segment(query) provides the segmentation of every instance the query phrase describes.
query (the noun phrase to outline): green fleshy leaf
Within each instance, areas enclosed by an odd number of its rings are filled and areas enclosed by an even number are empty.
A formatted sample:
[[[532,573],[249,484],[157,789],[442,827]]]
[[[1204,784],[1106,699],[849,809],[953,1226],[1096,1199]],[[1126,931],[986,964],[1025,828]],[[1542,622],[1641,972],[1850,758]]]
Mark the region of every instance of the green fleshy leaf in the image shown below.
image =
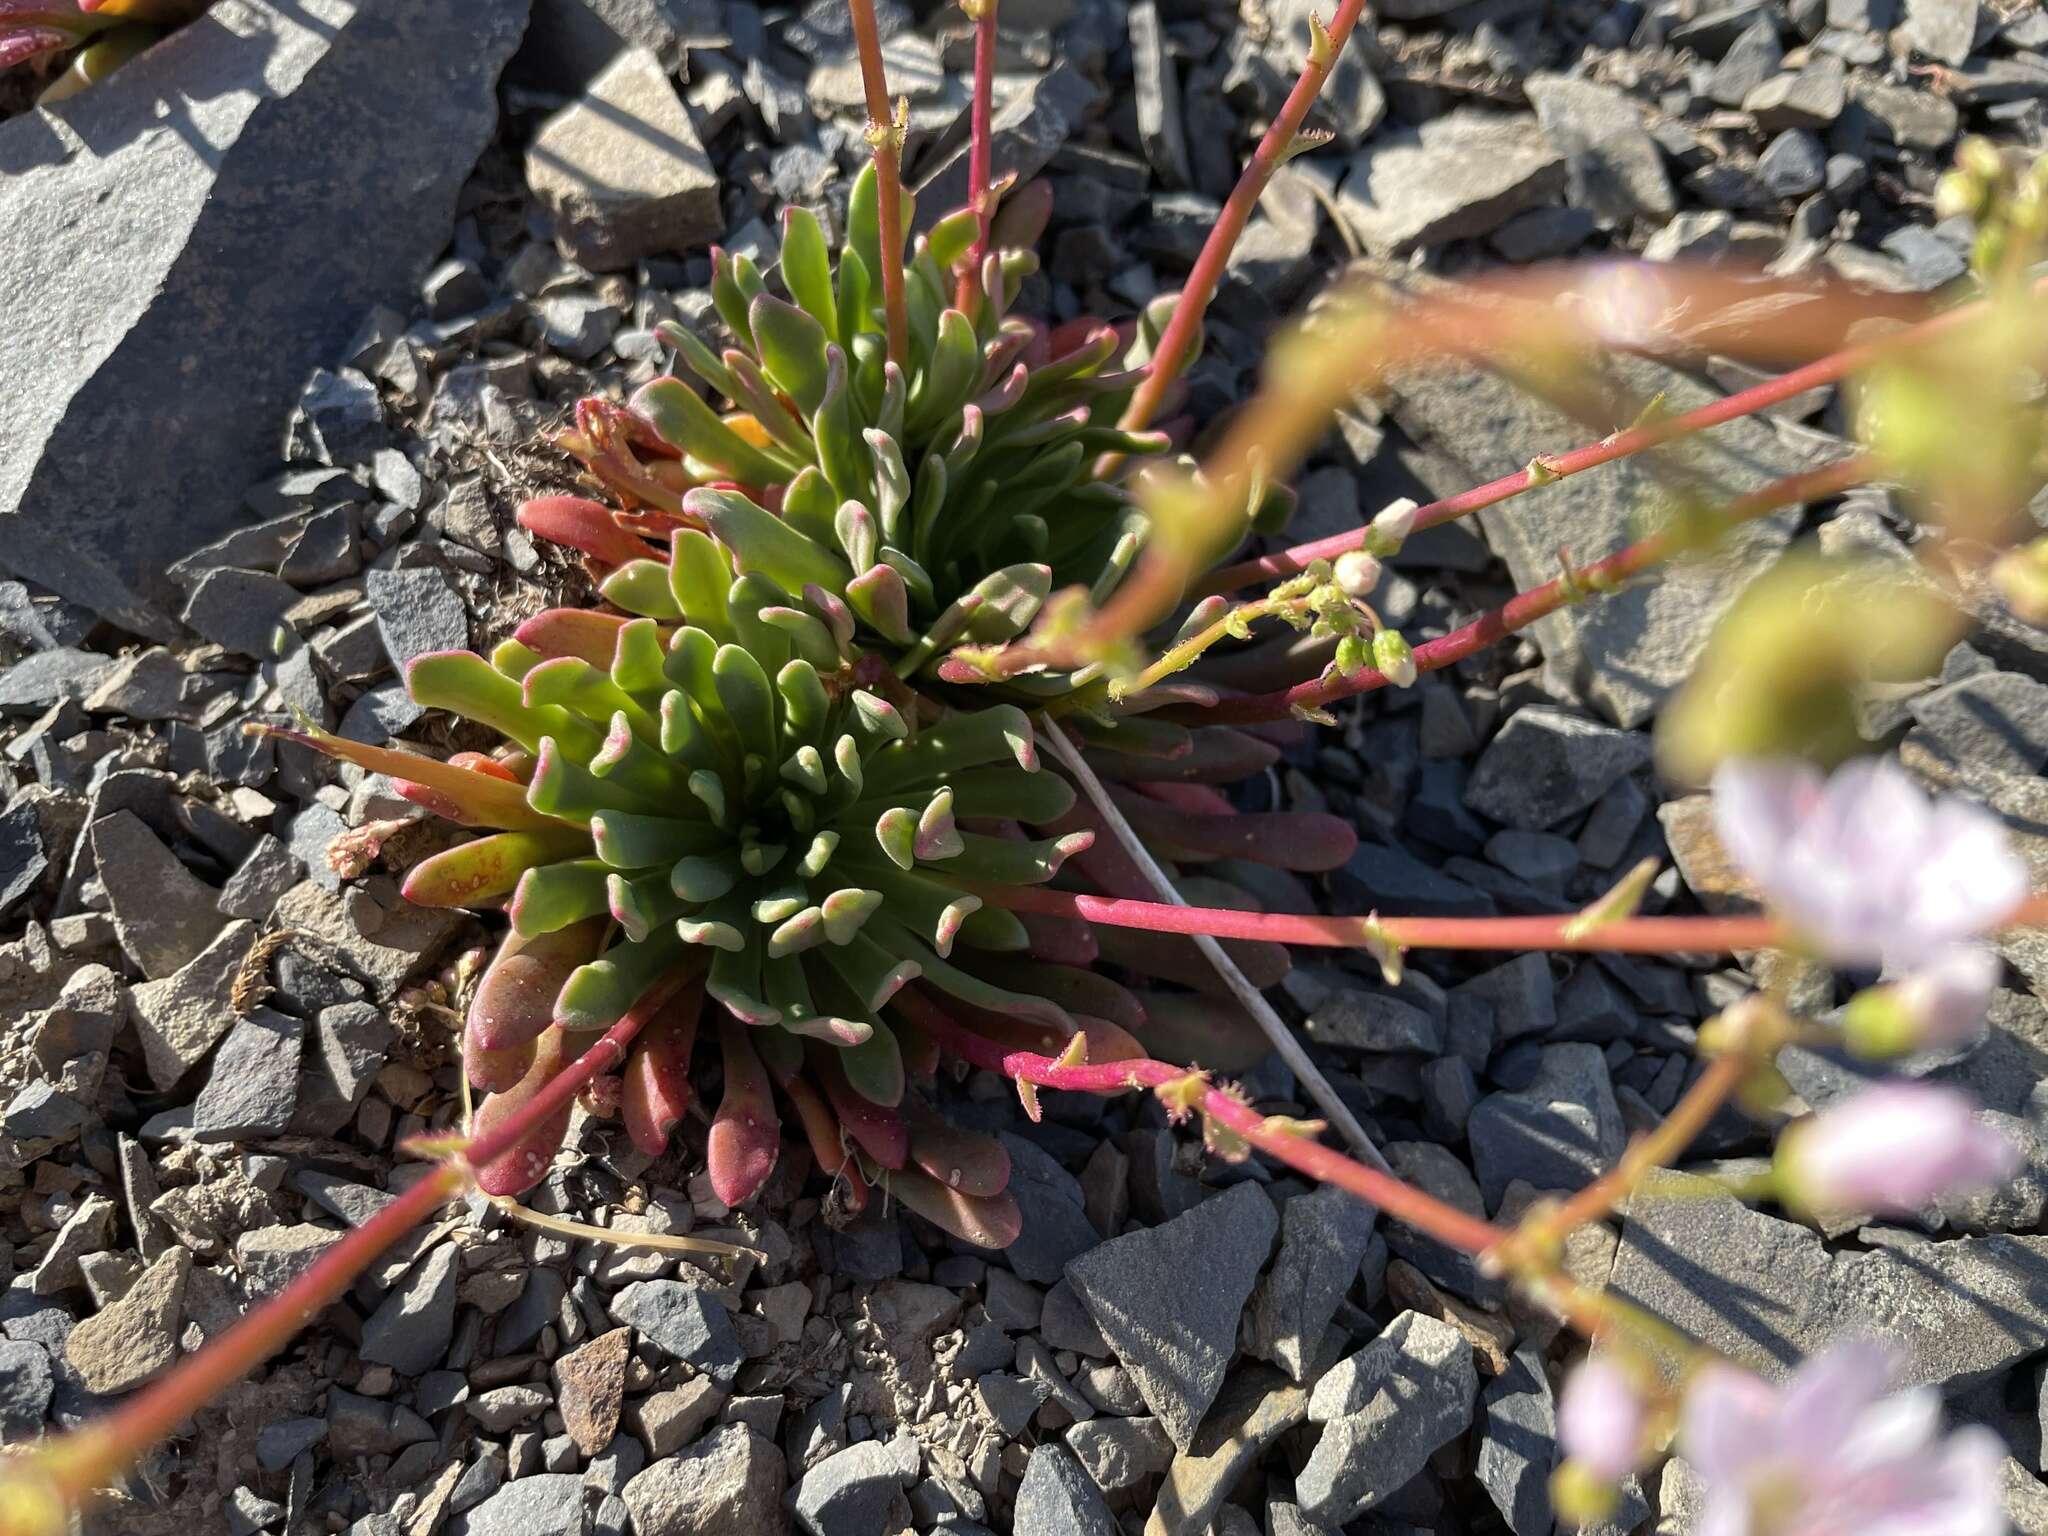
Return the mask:
[[[602,731],[557,706],[530,707],[525,704],[520,683],[493,669],[482,657],[468,652],[433,653],[416,658],[407,669],[407,689],[413,700],[424,708],[445,710],[485,726],[514,741],[528,752],[537,752],[543,739],[553,737],[587,758],[602,745]]]
[[[956,860],[950,861],[944,873],[992,885],[1018,885],[1041,884],[1053,879],[1066,859],[1087,848],[1091,839],[1088,833],[1078,832],[1047,840],[1027,841],[969,833],[959,834],[963,847]]]
[[[615,685],[629,695],[643,710],[650,707],[650,699],[656,704],[667,686],[663,665],[666,655],[659,626],[651,619],[639,618],[622,625],[617,632],[610,675]]]
[[[557,1022],[570,1029],[606,1028],[617,1022],[660,976],[683,957],[683,942],[671,932],[658,932],[644,942],[615,944],[597,960],[576,968],[565,985],[556,1003]]]
[[[872,276],[865,262],[851,248],[842,248],[838,261],[836,299],[838,318],[838,339],[842,347],[849,347],[864,329],[878,329],[878,324],[871,313],[874,291]]]
[[[864,931],[853,935],[844,945],[828,945],[819,952],[826,965],[844,981],[865,1011],[873,1013],[881,1008],[901,987],[922,974],[919,963],[901,952],[892,952],[876,942]]]
[[[926,729],[916,739],[895,743],[875,753],[865,766],[869,794],[888,793],[934,783],[960,770],[1007,760],[1030,772],[1037,768],[1037,754],[1029,717],[1015,705],[997,705],[968,713],[956,714]]]
[[[835,593],[843,593],[853,573],[827,550],[740,493],[697,488],[686,495],[685,509],[704,519],[712,535],[733,554],[741,570],[757,572],[776,582],[786,593],[800,591],[809,582]]]
[[[747,309],[752,296],[741,283],[735,258],[724,250],[714,250],[711,291],[714,305],[730,330],[749,348],[753,343]]]
[[[671,377],[657,379],[641,388],[632,398],[632,409],[651,423],[658,436],[672,446],[742,482],[760,485],[780,483],[791,469],[744,440],[682,381]]]
[[[732,639],[726,595],[734,577],[729,554],[715,539],[695,529],[681,529],[674,534],[668,572],[669,585],[675,603],[683,620],[724,643]]]
[[[705,989],[743,1023],[755,1026],[772,1025],[780,1021],[781,1013],[766,1000],[762,985],[762,953],[759,946],[750,944],[738,951],[720,949],[713,958]]]
[[[669,320],[656,325],[657,339],[676,351],[691,371],[719,395],[728,400],[737,400],[737,387],[730,373],[709,346],[681,321]]]
[[[983,905],[981,898],[871,859],[863,863],[849,863],[848,868],[877,891],[893,916],[931,944],[941,959],[948,956],[966,918]]]
[[[806,661],[818,672],[836,672],[841,660],[838,643],[823,621],[808,613],[792,607],[773,607],[762,610],[761,617],[766,623],[787,635],[799,659]]]
[[[938,219],[925,237],[927,250],[938,268],[949,272],[956,268],[974,243],[979,233],[979,219],[972,207],[963,207]]]
[[[965,638],[971,643],[994,644],[1005,642],[1026,631],[1052,589],[1052,574],[1048,565],[1018,564],[991,573],[980,581],[972,591],[983,600],[966,625]]]
[[[902,805],[892,805],[877,818],[874,829],[875,840],[880,850],[898,869],[907,871],[914,868],[917,815]]]
[[[811,421],[820,466],[839,499],[865,503],[870,493],[868,458],[860,437],[862,423],[858,419],[853,392],[853,377],[845,353],[837,348],[827,348],[827,389]]]
[[[758,572],[750,571],[734,582],[730,592],[731,615],[735,632],[735,644],[755,657],[765,672],[774,674],[791,659],[793,644],[789,632],[765,619],[765,611],[786,606],[790,600],[778,585]]]
[[[521,877],[508,910],[514,931],[527,938],[557,931],[607,911],[606,877],[611,871],[601,859],[564,860],[530,869]]]
[[[606,808],[591,814],[589,821],[599,859],[611,868],[630,870],[668,866],[685,857],[709,852],[730,843],[729,835],[703,821],[634,813]]]
[[[814,464],[803,469],[786,487],[781,510],[782,520],[807,539],[828,550],[838,547],[836,524],[839,501],[822,470]]]
[[[775,713],[775,697],[765,670],[751,653],[735,645],[720,646],[714,659],[712,671],[714,685],[725,712],[737,731],[743,752],[769,760],[778,759]]]
[[[979,1007],[1039,1022],[1071,1035],[1077,1026],[1064,1009],[1044,999],[1010,991],[982,980],[934,955],[918,936],[895,920],[885,908],[869,926],[885,931],[887,947],[914,962],[931,987]]]
[[[829,252],[823,232],[812,210],[793,204],[784,210],[780,265],[784,282],[792,298],[834,338],[839,334],[837,308],[833,293]]]
[[[738,349],[726,352],[727,367],[739,391],[737,402],[768,434],[793,465],[809,463],[813,456],[812,445],[802,421],[783,403],[776,386],[752,357]]]
[[[663,797],[644,793],[637,788],[598,777],[578,763],[550,737],[542,741],[535,772],[527,793],[528,804],[537,811],[567,820],[587,821],[612,808],[657,816],[667,803]]]
[[[867,1041],[844,1048],[837,1057],[849,1086],[865,1100],[891,1109],[901,1102],[905,1086],[905,1075],[900,1051],[894,1034],[886,1024],[876,1021]]]
[[[785,665],[776,676],[776,689],[782,701],[782,736],[785,741],[814,745],[821,741],[832,714],[831,698],[818,668],[801,657]]]
[[[690,904],[671,890],[666,879],[658,873],[633,880],[613,872],[607,878],[606,891],[609,910],[630,942],[643,942],[658,930],[672,931],[671,925],[690,908]]]
[[[670,891],[684,900],[697,903],[716,901],[729,893],[740,879],[740,872],[727,848],[719,848],[703,854],[679,858],[671,867],[668,878]]]
[[[883,540],[893,545],[908,542],[904,515],[910,501],[911,484],[899,444],[894,437],[879,429],[867,429],[862,435],[871,454],[876,486],[876,508]]]
[[[763,293],[751,303],[750,317],[762,364],[771,380],[793,399],[798,410],[808,417],[822,401],[826,380],[825,349],[830,338],[822,324],[803,309]]]
[[[960,941],[979,951],[1018,953],[1030,948],[1030,936],[1022,921],[1013,913],[999,907],[983,906],[970,915],[961,927]]]
[[[909,644],[915,636],[910,623],[909,594],[901,575],[890,565],[875,564],[848,583],[844,593],[848,604],[874,631],[895,644]]]

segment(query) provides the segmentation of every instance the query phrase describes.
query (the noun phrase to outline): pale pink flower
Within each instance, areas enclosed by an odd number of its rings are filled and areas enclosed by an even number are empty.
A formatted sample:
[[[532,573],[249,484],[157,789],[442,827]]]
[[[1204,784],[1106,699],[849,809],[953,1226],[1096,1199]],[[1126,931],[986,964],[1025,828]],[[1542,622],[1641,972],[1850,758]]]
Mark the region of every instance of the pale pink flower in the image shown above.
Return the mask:
[[[1780,1171],[1789,1194],[1810,1207],[1906,1214],[1919,1212],[1944,1197],[1995,1188],[2017,1174],[2022,1154],[2013,1142],[1979,1118],[1976,1105],[1965,1094],[1943,1085],[1892,1079],[1823,1109],[1788,1135],[1779,1155]]]
[[[1998,954],[1981,945],[1958,944],[1943,950],[1894,985],[1894,996],[1911,1026],[1916,1047],[1925,1048],[1959,1044],[1976,1037],[2003,970]]]
[[[1860,757],[1824,780],[1813,767],[1794,761],[1729,761],[1716,772],[1713,786],[1716,829],[1726,850],[1774,907],[1835,962],[1850,965],[1879,964],[1904,975],[1961,941],[1986,933],[2011,914],[2028,892],[2028,875],[1999,822],[1983,809],[1951,796],[1934,802],[1890,759]]]
[[[1941,1436],[1939,1395],[1927,1386],[1886,1397],[1899,1363],[1892,1350],[1871,1340],[1837,1342],[1777,1388],[1734,1366],[1713,1366],[1700,1373],[1686,1396],[1679,1447],[1707,1485],[1707,1501],[1696,1536],[1999,1536],[2006,1530],[1998,1475],[2005,1451],[1995,1436],[1978,1426]]]
[[[1643,1401],[1628,1373],[1608,1360],[1588,1358],[1566,1379],[1557,1407],[1558,1442],[1566,1454],[1603,1483],[1616,1483],[1636,1469],[1642,1458],[1646,1417]]]

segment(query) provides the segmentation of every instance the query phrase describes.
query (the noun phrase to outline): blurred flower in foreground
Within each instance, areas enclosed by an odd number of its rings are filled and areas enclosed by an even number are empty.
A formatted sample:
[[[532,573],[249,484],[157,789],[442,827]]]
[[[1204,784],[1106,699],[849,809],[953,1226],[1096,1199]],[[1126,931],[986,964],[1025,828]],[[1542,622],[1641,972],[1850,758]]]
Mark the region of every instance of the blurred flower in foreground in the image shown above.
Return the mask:
[[[1597,1523],[1613,1513],[1619,1498],[1618,1484],[1639,1466],[1646,1446],[1647,1408],[1629,1371],[1609,1359],[1588,1358],[1566,1378],[1557,1406],[1557,1439],[1566,1459],[1559,1464],[1551,1480],[1552,1502],[1562,1523],[1583,1525]]]
[[[1566,1379],[1557,1410],[1559,1443],[1567,1455],[1605,1482],[1617,1482],[1635,1469],[1642,1457],[1646,1415],[1641,1396],[1626,1370],[1607,1359],[1587,1359]]]
[[[1939,1394],[1929,1386],[1886,1397],[1899,1362],[1892,1350],[1871,1340],[1849,1340],[1832,1345],[1777,1388],[1734,1366],[1711,1365],[1695,1379],[1684,1404],[1679,1448],[1707,1484],[1707,1503],[1698,1536],[1999,1536],[2006,1528],[1999,1490],[2003,1448],[1993,1434],[1978,1426],[1941,1436]]]
[[[1668,776],[1684,783],[1703,783],[1729,759],[1797,758],[1834,765],[1868,750],[1859,703],[1872,684],[1918,680],[1934,675],[1963,627],[1959,612],[1938,588],[1918,576],[1878,562],[1830,558],[1795,550],[1747,585],[1716,626],[1684,686],[1662,711],[1657,728],[1659,763]]]
[[[2007,1138],[1978,1118],[1977,1107],[1967,1095],[1941,1085],[1900,1080],[1879,1084],[1820,1111],[1784,1135],[1776,1159],[1781,1190],[1789,1200],[1804,1207],[1912,1214],[1947,1196],[1997,1188],[2019,1172],[2020,1150]]]
[[[1731,760],[1721,765],[1713,779],[1715,823],[1722,844],[1775,908],[1838,965],[1882,964],[1902,974],[1940,958],[1956,944],[1989,931],[2013,912],[2028,892],[2028,875],[1999,822],[1987,812],[1956,798],[1929,801],[1903,769],[1886,759],[1859,757],[1824,780],[1813,767],[1796,761]]]
[[[1881,1058],[1923,1049],[1960,1045],[1979,1036],[1988,1005],[2003,970],[1997,953],[1981,945],[1958,944],[1943,951],[1899,981],[1866,989],[1852,998],[1843,1012],[1841,1024],[1845,1044],[1862,1056]]]

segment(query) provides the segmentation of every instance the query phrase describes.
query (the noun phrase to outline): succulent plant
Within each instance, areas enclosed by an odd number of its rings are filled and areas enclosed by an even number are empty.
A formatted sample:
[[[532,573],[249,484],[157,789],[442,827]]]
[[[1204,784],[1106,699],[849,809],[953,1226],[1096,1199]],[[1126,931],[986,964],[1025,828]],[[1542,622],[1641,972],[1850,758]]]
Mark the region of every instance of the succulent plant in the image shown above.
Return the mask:
[[[580,403],[576,428],[560,441],[620,503],[616,511],[588,498],[549,497],[522,512],[528,528],[601,562],[605,597],[631,612],[672,616],[656,546],[683,527],[705,530],[732,549],[741,568],[826,584],[843,596],[863,645],[887,656],[898,676],[952,681],[942,664],[954,647],[998,645],[1025,632],[1055,593],[1069,589],[1103,603],[1123,579],[1148,538],[1148,522],[1126,482],[1094,473],[1103,457],[1145,459],[1166,453],[1170,435],[1116,427],[1173,302],[1166,299],[1121,328],[1085,318],[1054,329],[1007,312],[1038,260],[1031,248],[1050,212],[1043,184],[1027,184],[1001,206],[968,308],[952,302],[949,275],[970,256],[978,225],[971,207],[939,219],[905,263],[909,366],[888,359],[881,311],[876,178],[870,166],[851,188],[845,238],[834,260],[817,217],[803,206],[785,209],[778,271],[788,299],[775,295],[749,257],[713,250],[712,300],[737,344],[719,353],[675,321],[657,328],[687,371],[730,407],[720,413],[684,378],[669,375],[642,386],[625,406],[595,397]],[[1063,696],[1091,679],[1059,673],[1011,679],[1008,692],[1031,700]],[[1276,488],[1262,511],[1268,526],[1283,518],[1292,500]]]
[[[682,531],[666,575],[690,619],[673,626],[565,609],[540,615],[487,659],[466,651],[421,656],[408,669],[411,696],[502,733],[506,750],[436,762],[311,731],[284,733],[332,755],[393,776],[407,797],[483,834],[428,857],[409,871],[404,894],[417,904],[505,907],[511,927],[483,975],[467,1018],[463,1053],[485,1127],[538,1091],[575,1052],[574,1037],[608,1027],[634,1007],[655,1010],[624,1067],[618,1105],[636,1146],[658,1154],[685,1110],[702,999],[717,1003],[725,1088],[709,1146],[712,1185],[729,1204],[751,1197],[775,1164],[779,1120],[767,1085],[780,1087],[828,1171],[844,1172],[855,1199],[873,1182],[965,1238],[1001,1244],[1016,1232],[1000,1147],[946,1128],[906,1088],[906,1077],[929,1075],[935,1054],[913,1020],[883,1011],[910,982],[1008,1045],[1063,1049],[1078,1023],[1062,1003],[1005,986],[1003,960],[1031,947],[1025,923],[975,891],[1047,880],[1094,839],[1083,828],[1027,839],[1017,822],[1057,823],[1074,811],[1074,790],[1039,764],[1030,718],[1011,705],[929,719],[882,668],[854,660],[852,616],[838,596],[813,584],[799,609],[787,589],[756,570],[734,578],[725,550],[701,533]],[[481,1174],[488,1192],[517,1193],[539,1181],[567,1126],[567,1110]],[[1112,1053],[1118,1031],[1089,1020],[1092,1047]]]

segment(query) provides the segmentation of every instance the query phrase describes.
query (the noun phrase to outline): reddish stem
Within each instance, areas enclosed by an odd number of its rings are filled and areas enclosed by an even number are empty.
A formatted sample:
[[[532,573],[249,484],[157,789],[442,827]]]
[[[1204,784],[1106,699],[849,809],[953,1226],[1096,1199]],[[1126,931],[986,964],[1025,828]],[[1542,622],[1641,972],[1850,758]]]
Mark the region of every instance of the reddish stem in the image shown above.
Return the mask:
[[[993,167],[992,123],[993,81],[998,40],[997,29],[998,0],[979,0],[979,9],[971,12],[976,28],[970,120],[969,199],[976,212],[978,233],[957,279],[956,306],[971,318],[977,314],[981,297],[981,268],[990,244]]]
[[[166,1439],[204,1405],[286,1345],[308,1323],[341,1296],[380,1254],[470,1181],[470,1169],[490,1164],[599,1075],[614,1069],[654,1008],[637,1005],[507,1122],[470,1142],[458,1159],[434,1170],[330,1249],[291,1284],[184,1363],[88,1427],[49,1442],[35,1453],[64,1497],[74,1504],[112,1479],[146,1448]]]
[[[903,246],[902,193],[900,159],[901,147],[889,98],[878,30],[872,0],[848,0],[861,66],[877,180],[883,293],[886,313],[888,358],[909,376],[909,334],[902,254]]]
[[[1204,934],[1221,939],[1261,940],[1304,946],[1359,948],[1377,940],[1404,948],[1472,950],[1547,950],[1640,953],[1717,953],[1770,947],[1788,942],[1792,935],[1779,920],[1764,916],[1692,916],[1633,918],[1604,923],[1573,937],[1564,932],[1580,913],[1489,918],[1409,917],[1338,917],[1191,907],[1033,887],[994,886],[965,881],[958,882],[992,904],[1014,911],[1067,917],[1111,926],[1174,934]]]
[[[1524,593],[1457,630],[1415,648],[1412,657],[1419,673],[1445,668],[1568,605],[1588,585],[1622,582],[1675,552],[1673,536],[1659,532],[1574,573],[1570,580],[1560,577]],[[1246,723],[1290,719],[1297,710],[1311,709],[1386,686],[1387,678],[1369,666],[1349,676],[1327,675],[1278,692],[1222,699],[1208,706],[1182,705],[1161,713],[1161,717],[1205,724]],[[1875,477],[1879,466],[1865,455],[1782,480],[1738,500],[1720,515],[1731,525],[1752,520],[1784,506],[1820,500]]]
[[[1124,431],[1143,431],[1154,419],[1166,392],[1183,368],[1231,254],[1272,176],[1289,156],[1306,115],[1315,102],[1364,9],[1364,0],[1340,0],[1328,33],[1328,53],[1319,59],[1312,41],[1309,61],[1226,201],[1199,254],[1172,317],[1118,426]],[[1112,454],[1096,467],[1099,475],[1112,473],[1120,459]]]
[[[1832,384],[1902,348],[1933,338],[1970,316],[1980,306],[1972,304],[1887,334],[1879,341],[1849,346],[1789,372],[1677,416],[1624,430],[1593,444],[1542,459],[1552,477],[1560,479],[1761,411],[1812,389]],[[1197,597],[1294,574],[1317,558],[1329,558],[1364,545],[1370,526],[1218,569],[1196,584],[1192,595]],[[1537,487],[1525,469],[1417,509],[1415,527],[1418,531],[1476,512]]]
[[[1469,1253],[1482,1253],[1504,1239],[1508,1233],[1441,1202],[1388,1173],[1364,1165],[1301,1135],[1268,1127],[1266,1119],[1237,1098],[1204,1082],[1199,1108],[1255,1146],[1313,1178],[1337,1185],[1388,1214]],[[943,1046],[974,1065],[1039,1087],[1102,1094],[1181,1083],[1190,1077],[1189,1069],[1146,1058],[1065,1067],[1051,1057],[1023,1051],[1007,1051],[951,1021],[942,1011],[934,1009],[919,1014]]]

